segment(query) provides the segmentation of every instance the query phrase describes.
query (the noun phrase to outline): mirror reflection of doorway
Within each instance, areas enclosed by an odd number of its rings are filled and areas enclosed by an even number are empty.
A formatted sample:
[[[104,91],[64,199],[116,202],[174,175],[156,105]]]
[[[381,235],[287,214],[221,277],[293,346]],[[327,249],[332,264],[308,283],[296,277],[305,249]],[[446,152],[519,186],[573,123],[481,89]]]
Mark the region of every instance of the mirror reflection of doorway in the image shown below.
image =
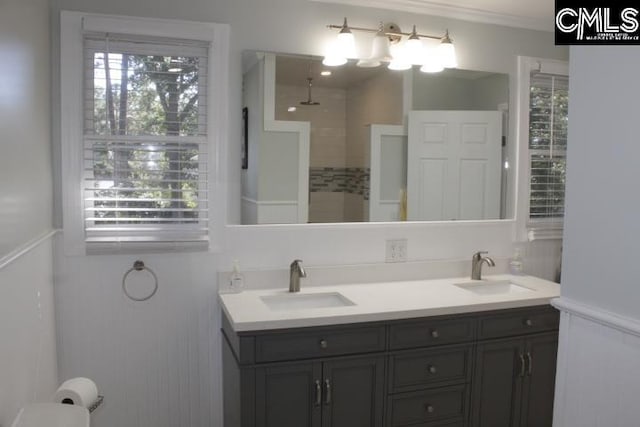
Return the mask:
[[[502,144],[502,113],[498,111],[411,111],[409,117],[407,179],[407,220],[467,220],[496,219],[500,218],[501,172]]]

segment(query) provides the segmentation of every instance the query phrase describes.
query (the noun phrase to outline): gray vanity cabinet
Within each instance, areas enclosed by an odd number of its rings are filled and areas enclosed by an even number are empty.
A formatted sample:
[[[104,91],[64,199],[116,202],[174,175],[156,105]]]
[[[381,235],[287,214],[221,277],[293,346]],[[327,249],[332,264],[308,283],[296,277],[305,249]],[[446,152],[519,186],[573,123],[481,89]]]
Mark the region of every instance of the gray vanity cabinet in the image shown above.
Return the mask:
[[[322,427],[381,427],[383,418],[384,380],[385,359],[382,355],[378,357],[350,358],[338,359],[323,363],[323,384]]]
[[[277,366],[260,367],[255,369],[255,389],[256,427],[375,427],[381,425],[382,417],[384,385],[384,357],[366,357],[364,358],[341,358],[327,362],[293,363]]]
[[[472,421],[472,427],[519,427],[520,411],[520,406],[523,384],[523,377],[525,368],[524,349],[524,343],[522,339],[510,339],[510,340],[479,344],[476,351],[476,368],[474,382]]]
[[[472,427],[551,427],[552,423],[557,345],[557,332],[533,335],[526,338],[514,338],[481,343],[477,347],[475,373],[473,381]]]
[[[275,366],[258,368],[253,371],[255,375],[255,427],[299,426],[321,427],[322,365],[317,363],[293,363],[282,366]]]
[[[380,322],[236,333],[223,315],[224,427],[551,427],[557,346],[558,312],[547,305],[524,308]]]
[[[235,334],[229,328],[228,322],[223,317],[224,345],[223,353],[225,400],[225,427],[382,427],[384,404],[386,327],[381,324],[348,325],[337,327],[269,331],[251,334]]]
[[[521,420],[521,427],[547,427],[552,425],[553,415],[553,399],[555,388],[556,365],[558,342],[558,333],[552,333],[529,338],[525,342],[526,353],[531,355],[529,360],[528,373],[524,380],[523,389],[524,393]]]

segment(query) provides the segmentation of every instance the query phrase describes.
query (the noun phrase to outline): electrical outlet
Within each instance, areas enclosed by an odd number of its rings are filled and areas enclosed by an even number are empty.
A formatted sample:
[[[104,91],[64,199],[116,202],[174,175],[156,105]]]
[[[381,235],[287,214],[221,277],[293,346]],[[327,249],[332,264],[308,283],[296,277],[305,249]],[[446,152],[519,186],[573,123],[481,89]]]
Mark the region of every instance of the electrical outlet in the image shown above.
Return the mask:
[[[386,241],[386,253],[385,258],[386,262],[390,263],[399,262],[407,262],[407,239],[391,239]]]

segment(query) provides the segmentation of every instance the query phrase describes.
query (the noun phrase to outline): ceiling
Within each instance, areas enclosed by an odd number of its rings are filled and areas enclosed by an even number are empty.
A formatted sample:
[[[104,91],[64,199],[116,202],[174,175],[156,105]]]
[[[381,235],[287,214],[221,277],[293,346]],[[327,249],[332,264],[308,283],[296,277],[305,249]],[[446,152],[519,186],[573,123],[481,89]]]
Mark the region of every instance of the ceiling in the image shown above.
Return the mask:
[[[470,21],[547,31],[553,31],[554,25],[554,0],[451,0],[443,1],[421,0],[310,0],[319,2],[352,5],[402,11],[439,16]]]
[[[316,57],[309,57],[290,55],[278,55],[276,58],[276,82],[280,84],[296,86],[305,86],[307,83],[306,77],[313,77],[313,85],[318,87],[337,88],[344,89],[351,86],[355,83],[367,80],[385,69],[384,67],[372,68],[360,68],[355,66],[355,62],[351,61],[344,66],[338,67],[326,67],[322,65],[322,58]],[[333,74],[327,77],[319,75],[321,70],[330,70]]]

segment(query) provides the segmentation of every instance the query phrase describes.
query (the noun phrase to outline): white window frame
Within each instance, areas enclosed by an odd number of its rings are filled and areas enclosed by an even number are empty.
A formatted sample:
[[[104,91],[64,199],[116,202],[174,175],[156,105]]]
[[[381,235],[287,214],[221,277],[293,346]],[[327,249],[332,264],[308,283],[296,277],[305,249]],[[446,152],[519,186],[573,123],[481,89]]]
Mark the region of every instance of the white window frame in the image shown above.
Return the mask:
[[[518,241],[527,241],[543,239],[562,239],[563,229],[563,220],[549,219],[530,220],[529,214],[530,202],[530,167],[529,132],[530,82],[531,71],[538,70],[550,74],[569,75],[569,63],[565,61],[519,56],[517,63],[517,91],[518,119],[517,134],[516,138],[519,144],[518,168],[519,173],[516,209],[516,221]]]
[[[225,24],[82,13],[78,12],[61,11],[60,54],[60,115],[62,206],[63,212],[64,246],[66,255],[83,255],[89,253],[158,252],[204,249],[215,252],[219,250],[216,237],[221,235],[223,214],[221,170],[217,161],[222,156],[228,133],[228,81],[229,27]],[[208,220],[209,243],[207,248],[186,243],[120,243],[86,246],[84,234],[83,195],[82,189],[83,167],[83,37],[85,32],[117,33],[153,37],[194,40],[210,42],[208,67],[209,77],[207,92],[208,104],[207,118],[208,130],[208,175],[210,212]]]

